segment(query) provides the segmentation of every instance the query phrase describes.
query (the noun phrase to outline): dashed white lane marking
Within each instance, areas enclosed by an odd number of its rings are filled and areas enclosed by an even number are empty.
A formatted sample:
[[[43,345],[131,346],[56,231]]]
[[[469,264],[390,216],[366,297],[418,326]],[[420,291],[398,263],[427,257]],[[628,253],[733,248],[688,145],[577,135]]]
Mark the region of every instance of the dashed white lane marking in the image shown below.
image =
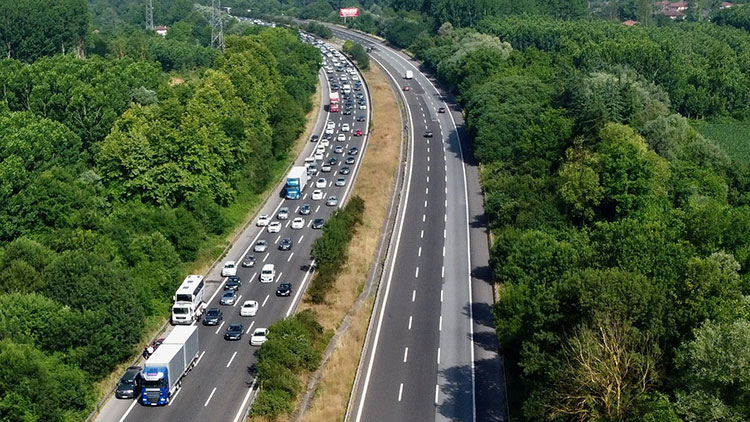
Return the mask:
[[[236,350],[232,355],[226,366],[228,368],[229,368],[233,360],[237,354]]]
[[[444,258],[445,256],[445,244],[442,249],[442,254]]]
[[[403,383],[401,383],[399,388],[398,401],[400,402],[402,398],[403,388]]]
[[[267,253],[264,258],[263,261],[264,262],[266,262],[267,258],[269,257],[270,253]]]
[[[426,209],[427,206],[427,201],[426,199],[424,205]]]
[[[430,166],[428,164],[427,168],[427,172],[431,171],[430,170]]]
[[[412,302],[415,302],[416,292],[416,290],[413,290],[412,298]]]
[[[444,214],[444,222],[447,222],[447,214]]]
[[[255,323],[255,321],[253,321],[248,328],[248,331],[247,329],[246,334],[249,334],[251,331]]]
[[[207,407],[217,388],[215,387],[214,387],[211,393],[208,398],[204,404],[204,407]]]
[[[415,278],[418,278],[419,274],[419,267],[416,267],[415,276]]]
[[[242,295],[239,295],[235,300],[234,304],[231,306],[234,307],[239,303],[241,298],[242,298]]]
[[[423,214],[422,222],[425,222],[426,218],[426,216],[427,215]]]
[[[421,238],[425,237],[424,236],[424,230],[421,230],[420,237]]]
[[[298,244],[301,243],[304,237],[304,235],[301,235],[298,241]]]
[[[429,162],[430,161],[430,157],[428,155],[427,157],[427,161]]]
[[[225,322],[226,321],[222,321],[220,325],[217,328],[215,332],[215,334],[218,334],[221,329],[223,326]]]
[[[309,219],[307,226],[308,228],[311,227],[312,222],[313,224],[313,219],[311,219],[313,218]]]
[[[264,300],[261,305],[261,307],[264,307],[267,302],[268,298],[269,300],[270,294],[268,294]]]
[[[281,237],[281,235],[278,235],[278,236],[274,242],[274,244],[277,244]]]
[[[257,273],[258,272],[255,272],[250,280],[250,282],[251,282],[256,279]]]
[[[412,324],[412,316],[409,317],[408,330],[411,330]]]
[[[426,178],[426,182],[429,183],[430,179],[430,178],[428,175]]]
[[[319,204],[316,208],[315,212],[317,213],[320,209],[320,205]]]
[[[418,256],[421,257],[422,248],[421,245],[418,249]]]
[[[426,192],[425,193],[426,195],[429,194],[429,189],[430,188],[426,187]]]
[[[275,282],[278,283],[283,274],[283,272],[280,272]]]
[[[290,262],[294,254],[294,252],[292,252],[288,258],[288,260],[286,261]]]
[[[403,361],[404,363],[407,362],[408,354],[408,347],[405,347]]]
[[[447,236],[447,229],[444,229],[444,233],[443,234],[445,239]]]
[[[289,227],[289,225],[291,221],[287,221],[285,225],[285,227]]]

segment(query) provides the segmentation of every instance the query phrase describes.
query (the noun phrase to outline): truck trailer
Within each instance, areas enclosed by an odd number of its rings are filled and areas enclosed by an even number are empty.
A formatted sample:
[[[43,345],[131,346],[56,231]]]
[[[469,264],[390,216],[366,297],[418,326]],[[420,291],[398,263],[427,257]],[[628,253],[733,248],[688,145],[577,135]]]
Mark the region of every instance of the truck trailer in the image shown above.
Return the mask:
[[[179,387],[182,379],[195,364],[199,354],[199,346],[198,327],[192,326],[179,326],[175,327],[153,354],[148,359],[142,372],[143,387],[141,391],[141,404],[153,406],[166,405]]]
[[[305,166],[293,166],[288,175],[286,185],[286,198],[292,200],[299,199],[308,181],[308,174]]]
[[[334,112],[339,112],[340,107],[339,102],[340,102],[339,93],[337,92],[332,91],[329,95],[330,100],[329,107],[329,112],[333,113]]]

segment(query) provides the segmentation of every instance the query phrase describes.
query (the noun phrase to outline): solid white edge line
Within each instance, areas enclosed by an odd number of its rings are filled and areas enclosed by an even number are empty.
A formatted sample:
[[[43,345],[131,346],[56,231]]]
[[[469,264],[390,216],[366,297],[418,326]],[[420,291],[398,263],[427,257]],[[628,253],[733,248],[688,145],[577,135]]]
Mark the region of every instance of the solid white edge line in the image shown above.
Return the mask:
[[[258,378],[254,378],[252,383],[249,389],[244,398],[239,410],[238,411],[233,421],[234,422],[239,422],[243,415],[242,415],[246,405],[247,405],[248,400],[249,400],[254,388]]]
[[[404,204],[399,225],[398,234],[391,264],[384,294],[384,299],[381,307],[375,334],[373,341],[373,348],[371,352],[365,378],[362,392],[355,422],[360,422],[369,384],[381,330],[391,284],[395,267],[395,259],[398,255],[401,237],[406,211],[408,207],[408,202],[411,179],[412,175],[414,150],[414,129],[412,123],[411,128],[411,136],[408,175]],[[402,90],[399,90],[400,94],[407,109],[407,115],[411,118],[411,110],[405,95]],[[391,78],[397,87],[398,82],[379,60],[373,58]]]
[[[125,421],[125,420],[134,407],[139,401],[140,400],[133,400],[132,404],[130,405],[124,415],[120,418],[118,422],[122,422]]]

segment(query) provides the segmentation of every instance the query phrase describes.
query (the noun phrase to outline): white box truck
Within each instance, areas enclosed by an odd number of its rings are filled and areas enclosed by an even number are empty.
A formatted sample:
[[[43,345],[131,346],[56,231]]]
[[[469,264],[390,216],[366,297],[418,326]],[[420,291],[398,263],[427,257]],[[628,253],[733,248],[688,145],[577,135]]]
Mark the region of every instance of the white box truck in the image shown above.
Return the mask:
[[[143,387],[141,393],[141,404],[153,406],[168,404],[170,399],[179,387],[182,379],[195,364],[199,354],[199,345],[198,328],[192,325],[175,327],[153,354],[148,359],[142,372]]]
[[[407,70],[405,73],[405,79],[412,79],[413,77],[413,72],[411,70]]]

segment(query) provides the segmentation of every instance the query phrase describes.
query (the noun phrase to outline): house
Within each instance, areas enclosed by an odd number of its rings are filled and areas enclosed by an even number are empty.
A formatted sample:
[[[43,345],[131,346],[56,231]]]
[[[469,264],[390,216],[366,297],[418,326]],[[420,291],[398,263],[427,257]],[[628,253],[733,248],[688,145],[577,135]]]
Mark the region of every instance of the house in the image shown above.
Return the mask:
[[[154,27],[154,29],[155,32],[163,37],[165,37],[166,36],[168,31],[168,27],[164,26],[158,26]]]
[[[733,3],[724,1],[720,5],[720,9],[727,9],[732,7],[733,5]]]
[[[624,25],[629,26],[634,26],[640,23],[637,21],[631,20],[627,20],[623,22]]]
[[[681,20],[685,19],[686,12],[689,8],[689,4],[685,1],[671,2],[668,0],[663,0],[656,3],[658,13],[668,17],[673,20]]]
[[[689,7],[688,2],[684,1],[679,1],[681,2],[675,2],[668,4],[671,9],[683,12],[687,11]]]

